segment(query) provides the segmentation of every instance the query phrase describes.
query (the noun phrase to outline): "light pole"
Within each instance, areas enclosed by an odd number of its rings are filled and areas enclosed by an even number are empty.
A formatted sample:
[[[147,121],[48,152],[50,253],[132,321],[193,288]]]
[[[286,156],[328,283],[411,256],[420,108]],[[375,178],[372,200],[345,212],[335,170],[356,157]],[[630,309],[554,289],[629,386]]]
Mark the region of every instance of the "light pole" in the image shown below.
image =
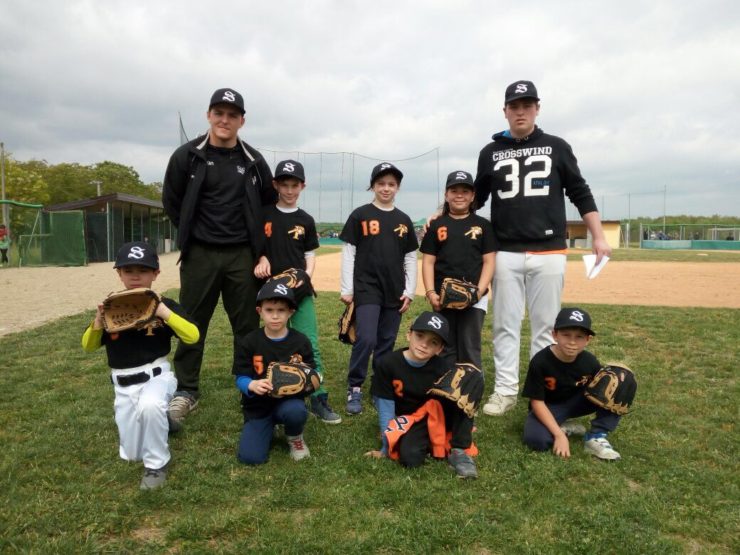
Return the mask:
[[[0,142],[0,175],[1,193],[1,197],[2,201],[6,200],[5,181],[5,164],[4,147],[4,143]],[[8,210],[7,205],[3,201],[2,207],[2,223],[7,226],[8,224]]]
[[[97,195],[98,197],[102,196],[101,193],[101,189],[102,181],[100,180],[93,180],[90,182],[92,185],[96,185],[97,189]]]

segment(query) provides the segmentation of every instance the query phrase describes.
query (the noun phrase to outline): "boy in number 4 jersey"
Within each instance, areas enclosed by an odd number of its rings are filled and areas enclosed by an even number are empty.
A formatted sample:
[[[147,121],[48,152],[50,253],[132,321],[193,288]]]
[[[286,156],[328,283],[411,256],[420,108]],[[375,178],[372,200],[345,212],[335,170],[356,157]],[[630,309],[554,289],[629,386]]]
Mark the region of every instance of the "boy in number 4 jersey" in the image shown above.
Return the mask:
[[[285,160],[277,164],[273,185],[278,194],[278,204],[264,208],[265,255],[261,256],[254,272],[258,278],[269,278],[292,268],[305,270],[309,278],[313,275],[316,262],[315,251],[319,246],[315,223],[312,216],[297,206],[298,200],[305,186],[305,174],[303,164],[293,160]],[[308,294],[305,298],[297,299],[297,309],[290,318],[289,325],[307,336],[311,342],[317,372],[323,376],[324,370],[318,340],[318,326],[313,295]],[[332,410],[328,403],[328,394],[323,385],[310,397],[310,409],[313,414],[327,424],[341,424],[341,417]]]
[[[361,389],[366,377],[369,358],[372,353],[374,370],[382,356],[392,351],[399,328],[402,314],[408,310],[416,288],[418,243],[411,220],[407,214],[394,207],[394,201],[403,177],[402,172],[390,163],[385,162],[373,167],[369,189],[374,192],[374,201],[359,207],[351,213],[340,235],[344,245],[342,254],[341,299],[345,304],[356,303],[356,341],[352,348],[348,376],[348,390],[346,410],[348,414],[360,414],[362,410],[362,396]]]

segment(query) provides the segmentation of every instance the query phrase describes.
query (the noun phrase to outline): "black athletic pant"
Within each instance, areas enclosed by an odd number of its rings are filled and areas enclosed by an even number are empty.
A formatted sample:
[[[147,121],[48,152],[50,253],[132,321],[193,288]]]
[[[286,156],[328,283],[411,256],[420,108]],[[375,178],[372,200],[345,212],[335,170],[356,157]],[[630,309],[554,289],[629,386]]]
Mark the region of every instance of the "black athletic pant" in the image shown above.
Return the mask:
[[[449,332],[448,341],[442,355],[448,363],[468,362],[473,364],[482,371],[481,342],[482,329],[486,312],[478,308],[470,307],[463,310],[444,309],[440,313],[445,316],[449,324]]]
[[[200,339],[196,344],[188,345],[180,342],[174,357],[175,374],[178,380],[178,390],[188,391],[199,398],[199,379],[205,341],[210,321],[220,296],[230,322],[234,338],[243,337],[259,326],[259,318],[255,308],[257,281],[253,273],[254,265],[253,254],[248,246],[229,246],[207,245],[197,243],[190,246],[180,265],[180,276],[181,286],[179,302],[196,323],[200,332]]]

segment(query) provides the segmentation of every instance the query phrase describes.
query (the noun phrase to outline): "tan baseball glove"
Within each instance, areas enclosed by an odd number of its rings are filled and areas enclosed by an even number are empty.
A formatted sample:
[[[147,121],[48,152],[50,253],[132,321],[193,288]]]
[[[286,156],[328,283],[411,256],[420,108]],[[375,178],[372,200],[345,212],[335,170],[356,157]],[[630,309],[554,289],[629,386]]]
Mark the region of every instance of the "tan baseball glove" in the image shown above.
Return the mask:
[[[157,320],[155,313],[161,300],[158,294],[147,288],[136,288],[110,294],[104,301],[102,313],[104,329],[109,333],[115,333],[131,329],[139,330],[149,327],[149,334],[151,334],[151,327]]]

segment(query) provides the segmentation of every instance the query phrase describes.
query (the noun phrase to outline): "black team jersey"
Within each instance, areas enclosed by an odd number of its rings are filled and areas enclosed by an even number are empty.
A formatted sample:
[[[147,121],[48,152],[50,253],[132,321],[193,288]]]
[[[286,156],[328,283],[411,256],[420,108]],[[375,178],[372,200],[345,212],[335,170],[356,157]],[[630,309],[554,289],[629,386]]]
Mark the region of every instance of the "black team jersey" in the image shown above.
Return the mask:
[[[597,209],[590,189],[581,175],[577,162],[570,145],[561,138],[545,133],[536,126],[534,132],[525,139],[518,140],[500,133],[495,134],[492,142],[485,146],[480,152],[475,182],[476,206],[480,209],[491,196],[491,220],[500,251],[514,252],[559,250],[566,248],[566,219],[564,195],[576,206],[582,216]]]
[[[522,393],[523,397],[543,401],[548,404],[555,404],[563,402],[571,398],[575,395],[582,395],[585,387],[600,367],[598,359],[588,351],[581,352],[572,363],[562,362],[552,352],[550,345],[537,353],[530,362],[525,384]]]
[[[433,356],[424,366],[414,367],[407,362],[403,352],[407,349],[401,349],[389,354],[378,361],[371,383],[371,394],[384,399],[392,399],[395,403],[395,415],[406,415],[411,414],[424,404],[429,398],[426,392],[431,388],[435,381],[447,372],[452,366],[439,356]]]
[[[475,214],[469,214],[464,218],[456,219],[446,214],[433,220],[422,240],[420,249],[422,253],[436,256],[434,268],[435,286],[436,291],[440,290],[443,278],[449,277],[466,280],[477,285],[481,274],[484,255],[495,251],[495,244],[491,222]]]
[[[232,374],[248,376],[253,379],[264,379],[267,368],[272,361],[287,362],[295,355],[299,355],[303,362],[314,368],[315,364],[312,348],[309,339],[303,334],[293,329],[288,329],[288,334],[285,338],[275,341],[266,336],[263,328],[251,332],[236,342]],[[257,419],[267,417],[281,400],[273,398],[268,395],[253,395],[249,397],[242,393],[241,400],[243,413],[246,419]]]
[[[405,282],[404,255],[419,248],[413,225],[408,215],[396,208],[390,211],[382,210],[371,203],[356,208],[350,215],[340,235],[341,240],[356,247],[356,251],[353,281],[353,299],[356,305],[375,304],[388,308],[401,307],[400,298],[404,291]]]
[[[109,366],[114,369],[122,369],[133,368],[150,363],[159,358],[169,354],[171,350],[171,339],[175,334],[174,330],[157,318],[153,327],[140,330],[128,330],[116,333],[110,333],[103,331],[101,343],[106,349]],[[161,301],[173,312],[194,324],[195,323],[178,303],[171,299],[161,296]]]
[[[265,254],[270,262],[271,272],[274,276],[290,268],[306,269],[305,253],[317,249],[319,245],[314,219],[306,212],[300,208],[291,212],[285,212],[274,205],[264,208],[264,232],[266,239],[266,249]]]

